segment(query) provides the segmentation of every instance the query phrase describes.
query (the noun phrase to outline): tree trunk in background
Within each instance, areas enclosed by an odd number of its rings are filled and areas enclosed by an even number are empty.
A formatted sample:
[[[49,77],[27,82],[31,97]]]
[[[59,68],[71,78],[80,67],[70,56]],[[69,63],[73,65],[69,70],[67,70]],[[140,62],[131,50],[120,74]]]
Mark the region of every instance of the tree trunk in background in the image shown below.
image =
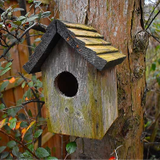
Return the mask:
[[[106,159],[110,157],[115,148],[121,145],[124,145],[118,149],[118,159],[143,159],[143,143],[141,140],[141,136],[143,129],[143,96],[145,85],[145,54],[143,53],[133,51],[133,39],[135,35],[138,31],[142,30],[141,23],[141,9],[143,3],[141,4],[141,0],[54,0],[54,6],[57,5],[59,11],[58,14],[60,19],[76,23],[79,23],[93,26],[100,33],[105,36],[105,40],[109,41],[121,52],[127,56],[125,60],[122,64],[117,66],[118,97],[119,112],[119,116],[102,140],[94,140],[82,138],[77,139],[78,147],[76,153],[72,155],[72,158],[83,159]]]

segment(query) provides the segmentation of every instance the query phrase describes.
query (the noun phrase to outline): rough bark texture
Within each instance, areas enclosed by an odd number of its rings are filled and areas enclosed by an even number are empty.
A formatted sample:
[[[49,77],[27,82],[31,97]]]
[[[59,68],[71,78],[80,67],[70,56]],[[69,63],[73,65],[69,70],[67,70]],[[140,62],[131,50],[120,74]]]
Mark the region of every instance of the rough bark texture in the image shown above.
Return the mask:
[[[119,117],[101,141],[97,140],[83,139],[79,138],[77,141],[78,145],[78,148],[76,152],[71,158],[84,159],[105,159],[109,158],[114,149],[120,145],[124,145],[118,149],[118,153],[119,159],[141,159],[143,156],[143,144],[141,141],[141,135],[143,128],[143,103],[142,103],[145,84],[145,55],[142,53],[133,51],[133,40],[136,33],[142,29],[141,25],[141,21],[140,4],[141,0],[54,0],[57,5],[59,10],[58,14],[60,19],[65,20],[72,22],[76,22],[84,24],[88,24],[96,28],[98,32],[105,36],[105,40],[106,40],[111,42],[113,46],[117,47],[122,53],[126,54],[127,57],[123,64],[117,67],[118,92],[119,112]]]

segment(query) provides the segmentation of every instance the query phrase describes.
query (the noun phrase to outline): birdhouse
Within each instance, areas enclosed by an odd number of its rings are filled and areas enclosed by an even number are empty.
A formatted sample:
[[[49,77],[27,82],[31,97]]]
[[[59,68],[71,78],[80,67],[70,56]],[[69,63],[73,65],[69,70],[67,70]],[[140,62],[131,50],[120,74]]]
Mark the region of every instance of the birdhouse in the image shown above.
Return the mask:
[[[102,36],[92,27],[80,24],[74,24],[54,19],[48,27],[46,33],[43,35],[42,40],[35,50],[35,53],[31,56],[29,61],[24,65],[24,69],[29,73],[33,73],[42,71],[42,75],[45,99],[47,109],[48,127],[51,132],[75,136],[97,139],[102,139],[106,132],[118,116],[117,99],[117,87],[115,66],[120,63],[125,59],[125,55],[121,53],[108,42],[104,41]]]

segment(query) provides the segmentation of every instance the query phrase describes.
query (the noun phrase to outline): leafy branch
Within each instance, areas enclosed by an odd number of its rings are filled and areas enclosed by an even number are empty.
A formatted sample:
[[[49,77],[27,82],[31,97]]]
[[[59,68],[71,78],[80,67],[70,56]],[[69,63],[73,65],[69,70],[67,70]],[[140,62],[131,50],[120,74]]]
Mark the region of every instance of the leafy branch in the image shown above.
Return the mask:
[[[1,129],[0,128],[0,132],[13,140],[19,144],[24,148],[30,153],[37,159],[39,159],[39,157],[37,157],[29,148],[28,150],[28,146],[27,148],[21,141],[19,141],[10,135],[6,133],[6,132]]]

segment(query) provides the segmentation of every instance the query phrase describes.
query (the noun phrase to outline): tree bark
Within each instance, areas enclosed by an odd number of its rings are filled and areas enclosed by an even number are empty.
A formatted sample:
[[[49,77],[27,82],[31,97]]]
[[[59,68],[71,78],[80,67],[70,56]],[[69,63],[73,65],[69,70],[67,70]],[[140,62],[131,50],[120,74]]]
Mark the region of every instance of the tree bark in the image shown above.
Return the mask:
[[[119,109],[119,116],[106,134],[102,140],[94,140],[82,138],[77,139],[77,143],[78,147],[76,153],[72,155],[72,159],[106,159],[110,157],[112,152],[119,146],[122,145],[122,147],[118,149],[118,159],[143,159],[143,143],[141,140],[141,136],[143,129],[143,97],[145,86],[145,51],[142,52],[133,50],[133,44],[135,35],[138,31],[142,30],[142,20],[143,16],[141,10],[143,7],[143,3],[139,0],[54,0],[54,2],[58,7],[59,12],[58,14],[60,19],[69,21],[71,22],[84,24],[93,26],[99,32],[105,37],[105,40],[110,41],[112,45],[118,48],[120,52],[121,52],[127,56],[126,60],[122,64],[117,66],[118,97]]]

